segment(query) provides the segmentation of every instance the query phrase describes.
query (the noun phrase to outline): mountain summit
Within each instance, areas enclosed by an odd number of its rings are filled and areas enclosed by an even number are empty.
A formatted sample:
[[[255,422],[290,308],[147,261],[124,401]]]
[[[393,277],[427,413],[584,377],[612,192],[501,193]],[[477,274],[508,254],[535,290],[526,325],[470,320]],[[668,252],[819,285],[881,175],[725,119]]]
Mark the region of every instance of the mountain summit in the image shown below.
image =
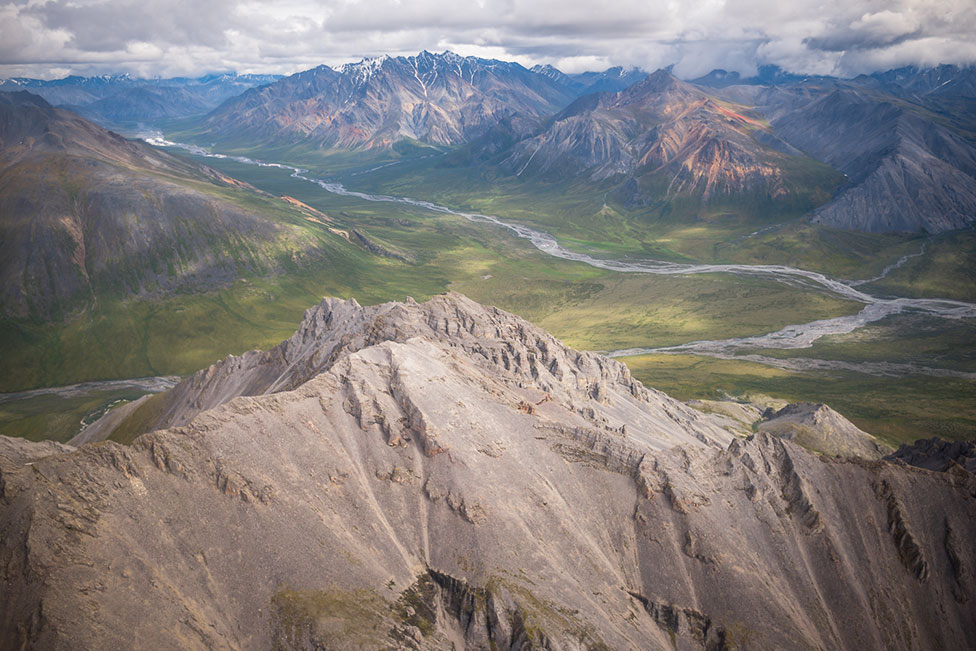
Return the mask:
[[[146,409],[183,405],[188,424],[142,435],[130,447],[111,442],[75,447],[0,437],[0,562],[5,571],[0,637],[17,647],[82,648],[675,649],[889,648],[963,648],[976,634],[971,601],[976,594],[974,478],[963,469],[940,473],[889,463],[821,457],[770,434],[735,439],[720,416],[697,412],[635,381],[620,363],[573,350],[511,314],[449,294],[419,305],[411,301],[370,307],[331,298],[310,311],[296,335],[272,351],[228,359],[186,381],[173,400]]]
[[[280,80],[272,84],[246,92],[215,110],[205,121],[205,134],[220,141],[246,137],[252,141],[282,143],[311,142],[318,146],[349,148],[388,148],[405,139],[432,145],[451,145],[469,141],[505,119],[533,123],[563,107],[573,96],[571,91],[549,77],[523,68],[520,64],[458,55],[448,51],[436,55],[425,51],[415,56],[370,58],[334,69],[324,65]]]

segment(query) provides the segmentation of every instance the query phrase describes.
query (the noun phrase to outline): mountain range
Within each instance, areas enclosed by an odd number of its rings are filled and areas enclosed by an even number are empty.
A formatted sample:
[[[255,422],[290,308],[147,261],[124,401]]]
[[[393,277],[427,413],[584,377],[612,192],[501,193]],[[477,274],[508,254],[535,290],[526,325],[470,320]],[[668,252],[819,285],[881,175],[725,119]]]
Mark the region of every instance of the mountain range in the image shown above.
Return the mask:
[[[654,201],[663,202],[680,195],[699,197],[705,203],[722,196],[733,198],[756,194],[776,200],[792,193],[796,185],[790,177],[790,159],[805,159],[802,153],[781,140],[753,108],[716,99],[696,86],[678,80],[666,71],[660,70],[621,91],[596,93],[581,97],[557,115],[533,137],[523,139],[510,149],[502,164],[520,177],[540,176],[560,179],[568,175],[583,175],[594,181],[627,179],[620,191],[630,203]]]
[[[797,76],[768,66],[749,78],[719,70],[689,83],[662,69],[567,74],[550,67],[423,52],[314,69],[279,79],[236,75],[149,81],[118,77],[7,81],[0,91],[0,337],[6,390],[53,387],[0,396],[0,426],[13,421],[22,434],[49,439],[55,411],[64,443],[0,437],[0,649],[326,649],[501,650],[964,649],[976,636],[976,444],[931,438],[894,449],[823,403],[787,401],[834,379],[885,427],[906,416],[885,406],[937,396],[936,410],[965,412],[909,421],[904,431],[972,432],[967,303],[931,300],[934,290],[920,282],[921,300],[880,298],[869,284],[949,253],[940,288],[967,273],[976,216],[976,89],[970,68],[903,69],[848,79]],[[806,341],[795,333],[842,332],[817,342],[817,373],[759,366],[760,355],[719,360],[661,353],[636,360],[633,373],[699,397],[719,394],[699,378],[713,373],[749,395],[683,402],[639,381],[627,366],[600,353],[575,350],[517,315],[444,290],[462,288],[579,330],[611,329],[607,341],[660,337],[647,323],[708,344]],[[659,266],[675,276],[618,273],[598,255],[620,261],[658,233],[611,240],[595,229],[568,236],[558,221],[577,195],[602,208],[608,230],[671,221],[701,239],[695,264]],[[852,252],[881,275],[817,274],[798,262],[712,264],[759,222],[781,228],[782,240],[753,238],[756,247]],[[190,141],[314,168],[312,173],[231,157],[207,159],[227,173],[107,130],[104,124],[176,119]],[[531,244],[481,227],[496,213],[522,237],[503,192],[523,188],[525,222],[548,200],[551,231],[568,249],[535,232]],[[478,215],[422,202],[417,186],[451,207],[484,190],[491,211]],[[919,245],[915,237],[857,235],[842,231],[949,233]],[[61,386],[71,381],[187,372],[186,376]],[[855,368],[861,358],[902,377],[877,379]],[[435,192],[468,181],[449,202]],[[430,299],[381,302],[417,291]],[[353,171],[333,180],[329,161]],[[144,395],[123,384],[169,390]],[[574,253],[593,248],[588,267]],[[861,301],[827,298],[821,288]],[[922,352],[901,358],[902,343]],[[758,392],[776,382],[776,399]],[[826,233],[836,249],[817,249]]]
[[[864,649],[964,648],[976,634],[972,603],[976,589],[976,477],[953,460],[966,452],[941,450],[930,442],[886,460],[819,455],[783,437],[793,422],[810,442],[840,437],[871,438],[827,410],[801,406],[773,415],[774,430],[745,433],[726,415],[697,411],[635,381],[623,365],[596,354],[577,352],[511,314],[448,293],[421,304],[410,301],[368,307],[332,298],[309,310],[298,332],[276,349],[227,359],[130,411],[167,411],[169,427],[120,443],[75,446],[0,437],[0,567],[4,567],[0,635],[11,647],[502,649]],[[917,459],[930,465],[948,459],[944,473],[906,465]]]
[[[904,70],[849,80],[791,75],[769,67],[747,80],[721,70],[688,84],[661,70],[652,75],[620,69],[570,76],[548,65],[526,69],[514,63],[424,52],[414,57],[381,57],[335,68],[321,66],[231,98],[201,121],[195,132],[198,140],[233,146],[266,144],[360,151],[384,151],[406,144],[468,148],[469,155],[446,159],[449,165],[465,160],[526,181],[535,178],[577,179],[602,193],[611,188],[627,205],[668,205],[677,197],[694,198],[704,207],[720,198],[727,204],[748,206],[785,199],[808,211],[815,222],[839,228],[877,232],[898,231],[935,233],[971,227],[975,219],[976,181],[971,68],[944,67],[934,70]]]
[[[291,76],[264,87],[250,90],[224,104],[204,119],[200,136],[217,142],[247,140],[251,142],[274,144],[308,142],[320,147],[389,149],[403,140],[435,145],[458,145],[479,136],[504,119],[514,122],[519,131],[526,131],[572,99],[572,91],[546,75],[528,70],[518,64],[461,56],[448,52],[436,55],[425,51],[410,57],[382,57],[331,68],[325,65]]]
[[[0,92],[14,92],[25,90],[42,97],[53,105],[74,110],[100,123],[131,123],[169,118],[178,118],[208,112],[230,97],[236,96],[247,89],[276,81],[281,75],[261,75],[228,73],[208,75],[200,78],[137,79],[127,75],[114,75],[94,77],[71,76],[55,80],[42,80],[26,78],[13,78],[0,81]]]
[[[917,104],[879,90],[873,77],[846,81],[823,79],[769,86],[725,86],[719,95],[743,99],[746,94],[780,137],[805,153],[843,172],[846,178],[831,201],[813,211],[813,222],[851,230],[941,232],[971,227],[976,210],[976,148],[965,132],[955,129],[916,93]],[[965,83],[956,86],[967,93]],[[965,71],[955,77],[966,78]]]
[[[424,52],[415,57],[382,57],[333,69],[323,66],[252,89],[229,99],[203,120],[205,137],[316,144],[323,147],[392,148],[405,141],[477,152],[473,162],[526,183],[572,180],[637,209],[650,205],[666,211],[675,200],[701,206],[764,206],[773,212],[805,205],[814,223],[851,230],[941,232],[970,228],[976,220],[976,145],[930,98],[955,106],[973,92],[973,70],[947,67],[930,70],[907,69],[849,80],[793,77],[770,69],[745,82],[716,73],[692,85],[662,70],[650,75],[615,68],[600,74],[566,75],[549,66],[528,70],[514,63]],[[215,185],[255,194],[232,179],[115,135],[23,92],[1,93],[0,198],[4,238],[2,311],[9,316],[48,319],[80,309],[104,291],[120,296],[173,292],[179,288],[218,286],[243,273],[281,269],[282,258],[314,259],[318,244],[290,225],[267,220],[205,189]],[[77,100],[80,93],[118,107],[118,88],[157,93],[169,86],[116,77],[37,82],[17,79],[17,86],[36,87]],[[213,102],[239,86],[268,79],[224,76],[185,81],[178,95],[205,90]],[[622,86],[638,79],[620,90],[590,92],[596,88]],[[439,164],[458,164],[450,155]]]
[[[902,231],[936,233],[972,227],[976,217],[976,69],[945,66],[928,69],[905,68],[849,79],[793,75],[773,66],[761,67],[753,78],[718,70],[690,82],[681,82],[662,69],[651,76],[637,69],[612,68],[603,72],[567,74],[548,64],[526,69],[517,63],[425,51],[410,57],[380,57],[332,68],[325,65],[284,78],[258,75],[213,75],[197,79],[136,80],[126,76],[40,80],[14,79],[0,83],[0,90],[28,89],[103,123],[127,123],[211,112],[193,130],[199,142],[239,148],[266,145],[379,152],[421,146],[466,148],[475,154],[447,159],[453,164],[465,160],[524,181],[575,178],[632,206],[655,205],[669,211],[674,200],[742,204],[747,211],[768,203],[775,210],[807,210],[813,222],[837,228],[876,232]]]

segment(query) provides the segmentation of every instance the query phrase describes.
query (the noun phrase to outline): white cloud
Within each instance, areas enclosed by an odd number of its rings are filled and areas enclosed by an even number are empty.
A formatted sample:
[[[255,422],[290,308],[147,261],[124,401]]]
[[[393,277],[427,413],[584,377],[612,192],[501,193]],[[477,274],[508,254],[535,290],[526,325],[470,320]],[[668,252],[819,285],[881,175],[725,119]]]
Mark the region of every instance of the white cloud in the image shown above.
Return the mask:
[[[17,0],[0,4],[0,76],[56,77],[67,69],[76,74],[127,72],[145,75],[199,74],[226,70],[290,73],[322,63],[335,64],[381,53],[410,54],[425,48],[515,60],[527,65],[549,62],[571,71],[612,65],[639,66],[650,69],[674,63],[681,76],[698,76],[717,66],[749,74],[760,64],[775,63],[791,71],[850,75],[901,64],[976,63],[976,4],[970,0],[716,0],[611,0],[604,3],[574,0],[390,0],[88,0]]]

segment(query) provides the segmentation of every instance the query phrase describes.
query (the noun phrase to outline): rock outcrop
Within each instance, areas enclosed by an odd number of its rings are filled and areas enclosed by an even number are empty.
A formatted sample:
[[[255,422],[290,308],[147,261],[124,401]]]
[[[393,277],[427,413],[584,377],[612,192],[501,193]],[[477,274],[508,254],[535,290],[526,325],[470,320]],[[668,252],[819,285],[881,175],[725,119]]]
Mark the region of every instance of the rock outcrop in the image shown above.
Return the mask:
[[[939,472],[943,472],[955,467],[959,468],[976,475],[976,441],[949,441],[934,437],[929,439],[920,439],[911,444],[902,444],[899,449],[886,456],[887,460],[898,462]]]
[[[199,401],[187,424],[139,436],[130,447],[108,442],[72,447],[0,439],[0,638],[8,648],[180,648],[765,649],[964,648],[976,635],[972,601],[976,587],[976,484],[970,476],[934,472],[883,462],[822,457],[767,433],[735,440],[713,419],[638,384],[614,361],[568,350],[544,333],[505,313],[450,295],[426,303],[365,307],[331,299],[309,312],[301,331],[275,351],[225,361],[173,391]]]
[[[546,408],[545,404],[558,405],[576,414],[580,424],[589,423],[602,430],[615,432],[625,425],[631,433],[650,432],[648,443],[660,448],[681,444],[710,443],[724,446],[733,438],[728,430],[702,414],[635,380],[625,365],[596,354],[568,349],[551,335],[516,316],[493,307],[486,307],[452,292],[419,304],[409,298],[405,303],[392,302],[364,308],[354,300],[328,298],[307,312],[296,334],[269,351],[254,351],[228,358],[187,378],[172,390],[151,398],[131,420],[139,420],[144,431],[187,424],[198,414],[239,396],[250,396],[292,390],[347,360],[350,355],[385,342],[405,343],[416,340],[464,351],[469,367],[485,374],[492,382],[504,384],[524,393],[515,403],[527,414]],[[384,408],[376,396],[362,395],[354,385],[350,390],[350,405],[367,421]],[[124,420],[111,428],[95,422],[100,438],[109,438],[116,429],[127,427]]]

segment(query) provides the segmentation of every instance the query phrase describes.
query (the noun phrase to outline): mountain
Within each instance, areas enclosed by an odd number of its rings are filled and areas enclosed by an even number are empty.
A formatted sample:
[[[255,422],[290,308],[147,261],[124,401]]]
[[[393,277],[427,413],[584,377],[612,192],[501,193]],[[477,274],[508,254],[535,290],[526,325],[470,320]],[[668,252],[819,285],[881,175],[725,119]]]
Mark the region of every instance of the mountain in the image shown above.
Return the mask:
[[[613,649],[965,648],[974,635],[976,479],[961,469],[940,473],[887,462],[823,458],[767,433],[736,439],[712,415],[699,413],[636,382],[619,362],[571,350],[515,316],[449,294],[420,305],[411,302],[372,307],[328,299],[309,312],[297,335],[274,351],[226,361],[190,381],[214,408],[198,413],[185,425],[142,435],[129,446],[108,442],[77,447],[0,437],[0,563],[4,569],[0,637],[16,648],[201,648]]]
[[[406,304],[390,303],[374,307],[362,307],[354,300],[327,299],[307,313],[297,333],[269,352],[253,351],[239,357],[233,356],[191,376],[169,391],[151,398],[152,403],[134,410],[130,422],[139,421],[147,431],[186,424],[202,412],[217,406],[238,395],[259,395],[293,389],[328,371],[346,356],[383,342],[405,342],[416,337],[465,350],[467,355],[489,360],[493,369],[515,382],[530,383],[558,403],[569,404],[577,401],[580,418],[593,420],[593,424],[607,423],[606,416],[614,414],[613,423],[627,422],[643,431],[657,431],[655,445],[685,444],[711,440],[726,443],[731,439],[728,431],[700,419],[698,413],[655,392],[648,392],[631,378],[625,366],[607,360],[600,355],[567,350],[549,334],[495,308],[484,308],[461,296],[451,294],[419,305],[409,300]],[[633,403],[659,405],[667,419],[644,420]],[[602,410],[602,416],[594,416],[583,406],[593,399],[617,406]],[[363,403],[360,407],[368,411],[380,405]],[[104,430],[100,438],[109,438],[113,432]],[[389,422],[383,428],[395,427]]]
[[[618,92],[642,80],[647,77],[647,73],[637,68],[626,69],[620,66],[612,67],[602,72],[589,72],[570,74],[563,73],[550,64],[532,66],[531,71],[541,74],[570,89],[577,96],[601,92]]]
[[[695,81],[724,100],[747,103],[768,120],[777,136],[805,154],[846,174],[846,179],[830,201],[810,214],[814,222],[842,229],[873,232],[922,232],[931,234],[970,228],[976,223],[976,172],[976,98],[973,67],[941,66],[929,69],[905,68],[845,80],[828,77],[804,77],[768,72],[743,80],[736,74],[717,70]]]
[[[15,92],[26,90],[42,97],[54,105],[71,109],[101,123],[113,124],[182,117],[206,113],[227,99],[254,87],[270,83],[280,78],[280,75],[241,75],[231,73],[210,75],[198,78],[137,79],[127,75],[88,77],[73,76],[51,81],[23,78],[0,80],[0,92]]]
[[[892,452],[890,448],[859,428],[827,405],[807,403],[798,403],[788,405],[774,412],[771,408],[765,419],[757,425],[757,431],[773,435],[793,441],[806,448],[833,456],[852,457],[875,460],[879,459]]]
[[[26,78],[10,78],[0,82],[0,91],[7,92],[27,91],[42,97],[50,103],[56,105],[85,105],[112,94],[120,89],[133,87],[137,81],[126,74],[121,75],[104,75],[91,77],[71,76],[55,80],[45,80]]]
[[[756,75],[749,77],[742,77],[738,72],[716,69],[703,76],[690,80],[689,83],[718,89],[732,86],[745,85],[771,86],[804,82],[830,80],[830,77],[815,75],[799,75],[790,73],[775,65],[762,65],[758,67]]]
[[[976,223],[976,146],[953,130],[892,96],[855,87],[832,84],[825,86],[801,85],[770,88],[757,97],[757,105],[780,137],[812,157],[829,164],[847,175],[847,181],[831,201],[814,212],[813,222],[840,228],[873,232],[902,231],[935,233],[971,227]]]
[[[179,291],[209,289],[237,280],[241,275],[274,273],[286,264],[307,263],[322,256],[321,242],[297,225],[242,207],[243,201],[271,204],[253,189],[208,168],[171,156],[140,141],[130,141],[97,126],[74,113],[54,108],[35,94],[0,93],[0,316],[26,319],[53,320],[93,305],[100,297],[155,296]]]
[[[540,132],[516,144],[502,164],[519,177],[542,176],[552,178],[583,176],[597,182],[604,179],[627,180],[620,193],[632,203],[663,201],[679,196],[694,196],[706,201],[715,198],[757,194],[774,200],[788,197],[794,192],[787,167],[798,152],[782,142],[754,111],[747,107],[719,100],[693,85],[681,81],[662,69],[620,92],[585,95],[555,116]]]
[[[941,96],[960,96],[976,100],[976,66],[963,67],[952,65],[941,65],[931,68],[920,68],[915,65],[859,77],[853,81],[867,84],[869,79],[878,82],[882,88],[892,94],[921,99],[925,98],[929,99]]]
[[[942,65],[932,68],[920,68],[912,66],[856,78],[853,82],[872,88],[876,88],[919,107],[927,114],[942,123],[950,126],[972,143],[976,144],[976,66],[961,67],[950,65]]]
[[[433,54],[426,51],[411,57],[379,57],[333,69],[325,65],[293,75],[225,102],[205,119],[200,137],[221,142],[275,143],[280,144],[310,143],[318,147],[389,149],[404,139],[431,145],[452,145],[467,142],[504,120],[515,124],[522,132],[571,101],[573,92],[544,75],[530,71],[515,63],[459,56],[451,52]]]
[[[162,86],[158,87],[137,86],[132,88],[128,88],[83,106],[70,105],[66,106],[100,123],[120,123],[183,117],[189,115],[204,113],[213,108],[212,104],[187,88]]]

